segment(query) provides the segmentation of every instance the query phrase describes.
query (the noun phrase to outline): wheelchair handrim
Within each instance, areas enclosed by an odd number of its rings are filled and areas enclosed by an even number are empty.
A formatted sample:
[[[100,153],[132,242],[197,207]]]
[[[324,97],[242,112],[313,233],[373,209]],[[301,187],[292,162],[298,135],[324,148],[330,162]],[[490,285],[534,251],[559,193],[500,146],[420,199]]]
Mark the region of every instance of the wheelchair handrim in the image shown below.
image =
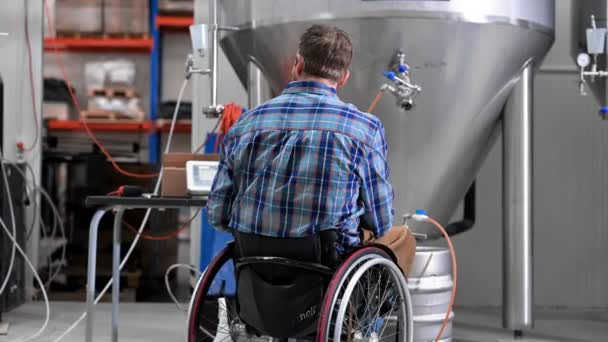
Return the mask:
[[[380,266],[385,267],[389,270],[391,277],[395,280],[399,290],[400,302],[404,302],[399,305],[401,315],[406,322],[400,326],[401,336],[406,336],[406,341],[412,341],[413,334],[411,321],[412,319],[411,312],[408,312],[407,304],[409,301],[407,294],[407,285],[400,270],[396,264],[391,261],[384,258],[374,258],[365,262],[354,274],[345,290],[342,298],[348,300],[343,300],[339,308],[336,318],[337,325],[334,329],[334,340],[340,340],[342,328],[338,329],[338,324],[342,324],[345,320],[346,309],[355,288],[363,275],[375,266]]]
[[[232,256],[232,249],[228,246],[218,253],[208,266],[200,277],[198,282],[195,288],[195,292],[192,297],[189,307],[188,316],[188,329],[189,333],[187,339],[190,342],[195,342],[194,339],[196,327],[196,318],[192,315],[198,313],[199,306],[201,302],[201,296],[207,292],[211,282],[222,267]]]
[[[376,255],[379,255],[387,258],[391,258],[382,249],[372,246],[364,247],[351,254],[341,265],[333,277],[327,289],[321,312],[318,319],[317,330],[317,342],[325,342],[328,332],[330,319],[332,315],[333,308],[337,299],[337,292],[342,286],[348,275],[355,267]],[[329,323],[325,327],[325,322]]]

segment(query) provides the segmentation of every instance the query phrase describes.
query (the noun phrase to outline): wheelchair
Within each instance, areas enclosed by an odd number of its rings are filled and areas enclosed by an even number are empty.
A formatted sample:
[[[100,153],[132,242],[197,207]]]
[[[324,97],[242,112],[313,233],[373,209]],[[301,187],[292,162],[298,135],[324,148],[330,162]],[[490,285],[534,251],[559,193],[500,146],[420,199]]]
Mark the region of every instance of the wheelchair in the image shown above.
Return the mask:
[[[378,245],[364,245],[338,256],[337,236],[334,231],[324,231],[316,236],[304,238],[274,238],[235,232],[234,239],[211,262],[199,279],[190,302],[188,317],[188,342],[217,341],[325,341],[373,342],[378,341],[413,341],[413,326],[412,303],[404,274],[397,265],[393,254],[388,248]],[[235,280],[234,290],[226,289],[226,280],[221,280],[218,275],[228,269]]]

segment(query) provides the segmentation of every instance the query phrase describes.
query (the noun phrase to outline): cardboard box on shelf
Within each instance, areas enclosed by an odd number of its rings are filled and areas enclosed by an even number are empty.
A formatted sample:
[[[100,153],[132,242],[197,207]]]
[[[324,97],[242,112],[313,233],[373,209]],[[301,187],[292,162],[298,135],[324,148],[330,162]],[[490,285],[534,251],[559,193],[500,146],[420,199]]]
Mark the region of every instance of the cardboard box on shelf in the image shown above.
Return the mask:
[[[43,104],[42,115],[43,113],[43,119],[66,120],[70,120],[70,107],[68,103],[64,102],[49,102],[45,101]]]
[[[69,36],[71,37],[83,35],[100,35],[103,31],[103,0],[55,0],[55,34],[58,36]]]
[[[108,35],[117,36],[146,36],[149,32],[149,0],[131,0],[127,1],[121,0],[105,0],[104,11],[104,33]]]
[[[194,0],[160,0],[159,7],[162,14],[171,15],[193,15],[194,9]]]
[[[186,162],[191,160],[202,161],[218,161],[220,157],[216,154],[203,154],[181,153],[169,153],[163,155],[163,174],[161,195],[168,197],[181,197],[188,196],[186,172]]]

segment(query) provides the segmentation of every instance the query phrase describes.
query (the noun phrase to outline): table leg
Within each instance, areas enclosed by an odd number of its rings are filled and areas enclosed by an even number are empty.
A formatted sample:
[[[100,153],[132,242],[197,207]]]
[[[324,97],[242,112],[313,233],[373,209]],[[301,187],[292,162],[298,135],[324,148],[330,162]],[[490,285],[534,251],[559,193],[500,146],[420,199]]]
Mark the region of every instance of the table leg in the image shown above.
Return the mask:
[[[107,211],[109,209],[105,208],[96,211],[90,224],[89,239],[88,261],[87,280],[87,300],[86,317],[85,340],[87,342],[92,342],[93,338],[93,333],[95,297],[96,264],[97,244],[98,229],[100,221]]]
[[[118,342],[119,309],[120,293],[120,273],[121,251],[121,236],[122,220],[125,208],[119,206],[115,215],[114,221],[113,244],[113,250],[112,271],[113,275],[112,294],[112,342]]]

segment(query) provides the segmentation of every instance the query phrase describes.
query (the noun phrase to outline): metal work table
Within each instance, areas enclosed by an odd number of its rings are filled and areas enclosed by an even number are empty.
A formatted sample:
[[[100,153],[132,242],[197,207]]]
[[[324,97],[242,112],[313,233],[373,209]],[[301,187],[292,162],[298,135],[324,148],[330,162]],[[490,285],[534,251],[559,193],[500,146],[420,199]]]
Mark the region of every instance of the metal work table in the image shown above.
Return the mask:
[[[201,208],[206,206],[207,198],[173,197],[130,197],[108,196],[91,196],[86,199],[86,207],[100,207],[95,213],[90,224],[89,241],[86,302],[87,308],[85,342],[93,342],[93,329],[95,301],[96,275],[96,260],[99,224],[103,216],[110,210],[116,210],[113,227],[112,292],[112,342],[118,342],[119,299],[120,289],[120,273],[121,237],[122,219],[125,211],[132,209],[168,209],[191,208]]]

